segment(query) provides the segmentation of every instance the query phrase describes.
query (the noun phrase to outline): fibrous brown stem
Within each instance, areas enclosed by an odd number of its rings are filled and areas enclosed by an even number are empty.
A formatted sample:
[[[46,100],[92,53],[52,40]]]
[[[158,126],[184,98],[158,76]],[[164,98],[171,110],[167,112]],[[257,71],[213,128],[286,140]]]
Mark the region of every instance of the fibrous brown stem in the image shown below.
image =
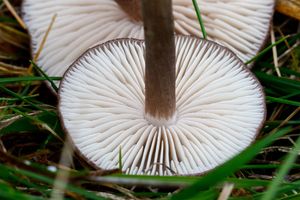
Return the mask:
[[[174,27],[172,11],[172,0],[142,0],[142,9],[144,24],[146,51],[146,57],[145,61],[146,66],[145,83],[145,113],[157,118],[169,119],[173,116],[176,108],[175,89],[175,52],[174,31]]]
[[[127,13],[129,17],[135,21],[142,21],[141,6],[141,0],[115,0],[122,9]]]

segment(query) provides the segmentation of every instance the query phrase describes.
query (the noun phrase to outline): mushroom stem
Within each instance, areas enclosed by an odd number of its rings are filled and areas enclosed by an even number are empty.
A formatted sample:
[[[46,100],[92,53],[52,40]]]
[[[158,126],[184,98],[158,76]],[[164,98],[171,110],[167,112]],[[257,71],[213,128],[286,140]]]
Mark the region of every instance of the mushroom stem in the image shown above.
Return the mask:
[[[173,117],[176,108],[175,89],[175,52],[174,29],[174,25],[172,11],[172,0],[142,0],[142,10],[144,23],[145,37],[146,53],[145,62],[146,66],[145,81],[145,111],[146,115],[150,115],[152,117],[160,119],[169,119]]]
[[[141,0],[115,0],[122,9],[125,12],[135,21],[142,21],[141,6]]]

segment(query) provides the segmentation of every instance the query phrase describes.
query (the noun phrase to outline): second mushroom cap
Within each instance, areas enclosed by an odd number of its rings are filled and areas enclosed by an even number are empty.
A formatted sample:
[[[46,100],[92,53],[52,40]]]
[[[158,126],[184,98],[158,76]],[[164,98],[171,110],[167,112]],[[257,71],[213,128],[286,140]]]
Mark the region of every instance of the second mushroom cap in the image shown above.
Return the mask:
[[[37,63],[49,76],[62,76],[69,66],[85,51],[92,46],[112,39],[128,37],[143,39],[143,26],[141,20],[133,19],[127,12],[131,12],[132,9],[121,9],[117,2],[112,0],[75,0],[71,1],[67,0],[24,0],[22,8],[24,16],[24,20],[28,26],[31,37],[31,45],[33,50],[33,54],[36,54],[53,15],[57,13],[57,18],[41,53]],[[204,22],[208,35],[208,39],[212,40],[231,49],[245,62],[254,56],[260,49],[267,35],[270,22],[273,12],[274,0],[200,0],[199,3],[202,13]],[[201,36],[200,27],[191,0],[173,0],[173,7],[176,33],[187,35]],[[135,2],[140,0],[132,0],[124,2]]]

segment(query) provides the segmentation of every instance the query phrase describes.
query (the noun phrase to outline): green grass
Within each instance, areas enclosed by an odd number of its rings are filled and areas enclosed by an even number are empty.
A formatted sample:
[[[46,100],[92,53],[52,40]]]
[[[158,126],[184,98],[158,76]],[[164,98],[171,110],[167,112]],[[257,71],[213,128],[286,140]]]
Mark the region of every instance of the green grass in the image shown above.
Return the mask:
[[[0,199],[26,199],[30,200],[50,198],[55,191],[53,186],[56,181],[60,182],[56,178],[60,171],[70,175],[62,199],[107,199],[110,195],[114,197],[143,199],[205,199],[210,200],[217,199],[225,183],[234,183],[234,188],[229,199],[238,200],[255,199],[259,200],[280,199],[300,199],[300,166],[298,156],[300,145],[299,133],[300,127],[300,68],[299,63],[300,53],[299,48],[295,48],[291,53],[284,56],[285,61],[280,68],[283,77],[277,77],[272,60],[271,49],[273,45],[266,44],[265,50],[246,63],[255,62],[253,71],[264,87],[266,95],[268,113],[267,120],[256,142],[244,151],[221,166],[202,176],[179,176],[169,177],[147,176],[136,176],[120,174],[118,170],[108,171],[96,171],[91,169],[78,154],[73,155],[74,163],[70,166],[62,166],[59,162],[65,139],[56,109],[57,100],[43,82],[49,82],[53,89],[58,90],[53,82],[61,79],[58,77],[47,77],[35,64],[30,62],[28,36],[25,31],[21,29],[5,8],[1,6],[0,13],[0,38],[2,42],[0,49],[0,107]],[[276,44],[279,55],[283,54],[286,50],[300,39],[300,35],[292,28],[298,23],[286,17],[284,21],[277,22],[274,18],[275,25],[280,28],[283,33],[287,32],[288,36],[279,37],[278,32]],[[31,73],[26,70],[31,63],[37,73]],[[120,169],[122,165],[122,150],[120,147],[119,158]],[[207,34],[202,27],[203,35]],[[202,17],[198,9],[198,17]],[[12,69],[18,71],[17,76]]]
[[[207,35],[204,23],[201,16],[201,12],[198,4],[196,0],[192,0],[195,11],[199,22],[202,33],[204,39],[207,39]]]

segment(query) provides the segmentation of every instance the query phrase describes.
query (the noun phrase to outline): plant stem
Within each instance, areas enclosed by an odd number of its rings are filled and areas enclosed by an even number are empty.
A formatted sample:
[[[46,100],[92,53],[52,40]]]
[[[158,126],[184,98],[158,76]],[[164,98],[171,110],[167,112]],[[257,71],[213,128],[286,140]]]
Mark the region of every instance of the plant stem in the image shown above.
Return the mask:
[[[145,61],[146,66],[145,83],[145,112],[151,116],[160,119],[168,119],[173,116],[176,108],[175,89],[175,53],[174,30],[174,26],[172,10],[172,0],[142,0],[142,9],[145,33],[146,55]]]

